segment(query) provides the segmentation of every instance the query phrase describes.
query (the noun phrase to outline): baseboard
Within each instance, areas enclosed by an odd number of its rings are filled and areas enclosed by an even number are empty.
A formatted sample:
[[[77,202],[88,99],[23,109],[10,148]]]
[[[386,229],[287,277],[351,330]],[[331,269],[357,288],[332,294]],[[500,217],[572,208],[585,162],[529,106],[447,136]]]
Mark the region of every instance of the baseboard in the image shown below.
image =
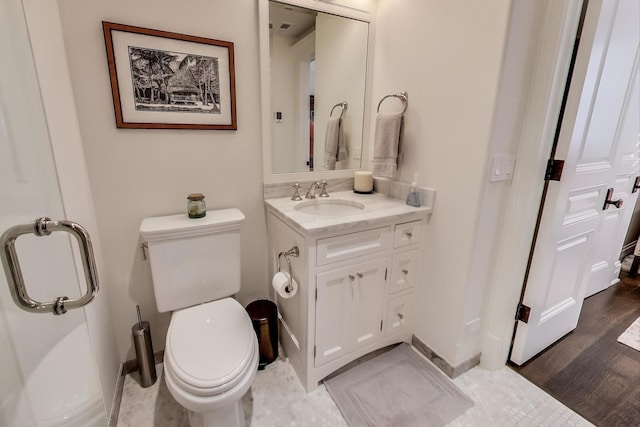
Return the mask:
[[[122,376],[124,376],[130,373],[138,371],[137,360],[133,359],[127,361],[123,363]],[[154,358],[155,364],[163,363],[162,362],[164,354],[164,350],[159,350],[161,351],[154,352]]]
[[[124,361],[120,368],[116,384],[116,388],[111,413],[109,417],[109,427],[116,427],[117,421],[118,419],[124,384],[126,375],[138,371],[137,359]],[[164,350],[161,350],[154,353],[154,360],[156,365],[163,362]]]
[[[480,364],[480,354],[476,355],[464,362],[454,367],[436,353],[417,337],[413,334],[411,343],[417,350],[433,363],[448,376],[453,379],[476,366]]]
[[[114,396],[111,408],[111,412],[109,418],[108,427],[116,427],[120,406],[123,390],[125,374],[123,373],[124,369],[124,364],[122,364],[119,369]]]
[[[628,255],[633,253],[636,245],[638,241],[633,241],[623,246],[620,253],[620,259],[623,259]]]

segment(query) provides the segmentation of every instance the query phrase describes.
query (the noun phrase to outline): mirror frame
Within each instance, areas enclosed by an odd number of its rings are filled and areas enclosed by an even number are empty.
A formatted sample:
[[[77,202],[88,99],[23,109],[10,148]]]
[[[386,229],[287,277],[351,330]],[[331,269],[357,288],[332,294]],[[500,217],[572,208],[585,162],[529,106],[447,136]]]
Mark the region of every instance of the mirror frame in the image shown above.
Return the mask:
[[[261,87],[263,165],[263,184],[274,184],[294,182],[304,182],[322,179],[351,178],[356,170],[366,169],[369,163],[369,146],[371,106],[371,96],[374,43],[374,0],[368,0],[369,5],[368,9],[347,5],[336,4],[339,0],[330,3],[326,0],[275,0],[279,2],[353,19],[363,21],[369,24],[368,35],[366,80],[365,87],[361,158],[360,168],[340,170],[326,170],[303,172],[274,174],[272,170],[272,119],[270,56],[269,29],[269,0],[257,0],[259,8],[259,35]],[[367,3],[367,0],[340,0],[344,3],[359,4]]]

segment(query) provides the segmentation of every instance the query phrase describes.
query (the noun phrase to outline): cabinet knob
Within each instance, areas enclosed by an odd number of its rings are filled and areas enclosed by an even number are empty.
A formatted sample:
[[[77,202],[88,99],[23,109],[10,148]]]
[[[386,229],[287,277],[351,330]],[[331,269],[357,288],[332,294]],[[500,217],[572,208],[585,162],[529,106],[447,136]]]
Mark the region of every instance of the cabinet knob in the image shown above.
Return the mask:
[[[361,279],[363,278],[363,274],[361,273],[357,273],[357,277]]]
[[[350,274],[349,276],[348,274],[348,276],[350,280],[350,281],[354,281],[355,280],[355,276]]]
[[[408,270],[406,269],[402,269],[402,273],[405,275],[408,275]]]
[[[409,239],[411,239],[413,237],[413,233],[410,231],[409,231],[405,233],[406,237]]]
[[[398,318],[401,320],[403,320],[404,316],[404,314],[402,313],[397,313]]]

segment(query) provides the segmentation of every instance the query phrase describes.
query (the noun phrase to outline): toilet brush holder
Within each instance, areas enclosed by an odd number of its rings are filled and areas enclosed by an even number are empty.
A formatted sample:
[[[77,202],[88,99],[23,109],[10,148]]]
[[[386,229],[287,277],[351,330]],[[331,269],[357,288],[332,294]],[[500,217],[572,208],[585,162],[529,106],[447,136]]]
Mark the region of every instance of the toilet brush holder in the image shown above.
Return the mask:
[[[136,306],[138,318],[138,322],[132,326],[132,333],[136,356],[137,365],[140,378],[140,385],[144,388],[150,387],[155,383],[157,378],[155,366],[155,362],[149,322],[141,320],[140,311],[139,306]]]

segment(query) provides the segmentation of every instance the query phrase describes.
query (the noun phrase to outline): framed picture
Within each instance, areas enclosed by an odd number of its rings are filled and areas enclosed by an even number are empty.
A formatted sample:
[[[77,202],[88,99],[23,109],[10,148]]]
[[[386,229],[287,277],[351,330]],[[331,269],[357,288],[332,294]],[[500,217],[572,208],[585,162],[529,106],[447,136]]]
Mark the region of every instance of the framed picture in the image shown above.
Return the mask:
[[[122,128],[167,129],[237,129],[234,66],[234,44],[229,42],[108,22],[102,22],[103,26],[117,127]]]

